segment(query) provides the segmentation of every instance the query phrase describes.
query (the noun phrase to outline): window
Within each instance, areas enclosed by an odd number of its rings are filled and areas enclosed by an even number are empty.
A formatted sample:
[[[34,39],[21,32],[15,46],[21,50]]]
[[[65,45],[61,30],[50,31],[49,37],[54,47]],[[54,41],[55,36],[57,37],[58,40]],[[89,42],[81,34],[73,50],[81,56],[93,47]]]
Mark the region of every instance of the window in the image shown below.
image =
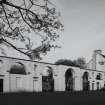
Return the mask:
[[[101,80],[102,78],[102,74],[100,73],[98,73],[96,77],[97,80]]]
[[[37,66],[38,65],[34,64],[34,72],[36,75],[36,70]]]
[[[103,61],[99,62],[100,65],[104,65],[105,62]]]

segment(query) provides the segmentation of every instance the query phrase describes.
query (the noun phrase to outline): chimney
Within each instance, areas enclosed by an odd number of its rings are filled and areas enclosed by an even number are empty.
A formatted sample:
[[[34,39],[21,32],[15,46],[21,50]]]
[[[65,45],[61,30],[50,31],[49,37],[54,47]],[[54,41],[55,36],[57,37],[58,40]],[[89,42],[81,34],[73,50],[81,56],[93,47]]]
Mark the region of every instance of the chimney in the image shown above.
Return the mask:
[[[102,54],[102,50],[94,50],[94,54]]]
[[[102,50],[94,50],[93,52],[92,61],[93,59],[92,65],[92,69],[95,70],[96,70],[96,58],[97,54],[102,54]]]

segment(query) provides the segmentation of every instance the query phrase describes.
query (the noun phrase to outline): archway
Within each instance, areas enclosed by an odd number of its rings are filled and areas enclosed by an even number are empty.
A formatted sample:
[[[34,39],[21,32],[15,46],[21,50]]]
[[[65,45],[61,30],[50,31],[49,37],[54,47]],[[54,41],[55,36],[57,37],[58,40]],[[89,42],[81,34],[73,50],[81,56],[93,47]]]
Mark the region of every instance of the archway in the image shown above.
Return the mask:
[[[42,73],[42,91],[46,91],[44,92],[51,91],[49,92],[54,91],[54,82],[53,73],[53,69],[49,66],[48,65],[46,70],[45,68],[43,75]]]
[[[73,91],[74,90],[74,86],[73,73],[73,68],[72,70],[71,68],[67,70],[65,74],[65,90],[68,91]]]
[[[25,75],[26,74],[26,70],[24,65],[22,64],[23,63],[17,62],[11,67],[10,72],[12,74],[21,74]]]
[[[83,91],[87,91],[90,90],[90,86],[89,77],[89,73],[88,72],[84,72],[82,79],[83,77]]]
[[[0,92],[3,92],[3,79],[0,79]]]
[[[97,90],[101,89],[100,88],[100,84],[101,83],[97,82]]]
[[[101,80],[102,78],[102,74],[100,73],[98,73],[96,77],[97,80]]]
[[[92,90],[94,90],[94,85],[95,85],[93,80],[92,85]]]

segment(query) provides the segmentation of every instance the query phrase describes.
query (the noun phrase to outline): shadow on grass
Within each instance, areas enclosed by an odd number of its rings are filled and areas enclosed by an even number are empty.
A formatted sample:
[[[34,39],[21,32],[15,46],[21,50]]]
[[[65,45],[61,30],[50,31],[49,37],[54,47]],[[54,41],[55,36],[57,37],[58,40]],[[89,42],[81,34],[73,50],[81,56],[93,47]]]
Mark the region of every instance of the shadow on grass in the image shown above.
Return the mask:
[[[27,92],[11,93],[1,93],[0,96],[0,100],[2,103],[1,105],[28,105],[105,105],[105,91],[92,91],[82,92],[78,91],[80,92],[42,92],[44,93],[40,92],[36,93],[37,92]]]

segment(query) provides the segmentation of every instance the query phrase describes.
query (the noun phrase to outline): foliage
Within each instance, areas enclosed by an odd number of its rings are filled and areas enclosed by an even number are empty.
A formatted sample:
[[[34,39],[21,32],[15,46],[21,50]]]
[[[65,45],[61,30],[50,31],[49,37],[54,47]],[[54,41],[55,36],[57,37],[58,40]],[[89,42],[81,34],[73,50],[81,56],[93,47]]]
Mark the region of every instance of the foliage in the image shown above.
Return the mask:
[[[78,66],[76,65],[75,65],[73,61],[71,60],[65,59],[61,59],[57,61],[54,63],[58,65],[62,65],[73,66]]]
[[[55,62],[55,64],[60,65],[61,65],[74,66],[84,68],[86,63],[85,58],[78,58],[78,59],[73,61],[71,60],[65,59],[61,59]]]
[[[74,63],[80,67],[83,68],[85,68],[86,63],[86,59],[82,57],[81,57],[76,60],[74,60]]]
[[[59,35],[57,34],[58,30],[62,30],[63,29],[63,25],[61,23],[59,19],[59,13],[57,12],[55,7],[50,1],[46,0],[0,0],[0,44],[5,43],[10,46],[14,48],[16,50],[26,55],[30,58],[32,59],[34,58],[41,59],[40,53],[41,54],[45,54],[53,48],[59,47],[56,45],[52,44],[58,37],[59,39]],[[38,47],[33,47],[35,43],[31,41],[32,35],[33,32],[34,34],[34,38],[37,34],[40,37],[41,41],[40,45],[36,46]],[[22,42],[25,46],[23,48],[19,48],[10,41],[10,40],[17,41],[17,40]]]

